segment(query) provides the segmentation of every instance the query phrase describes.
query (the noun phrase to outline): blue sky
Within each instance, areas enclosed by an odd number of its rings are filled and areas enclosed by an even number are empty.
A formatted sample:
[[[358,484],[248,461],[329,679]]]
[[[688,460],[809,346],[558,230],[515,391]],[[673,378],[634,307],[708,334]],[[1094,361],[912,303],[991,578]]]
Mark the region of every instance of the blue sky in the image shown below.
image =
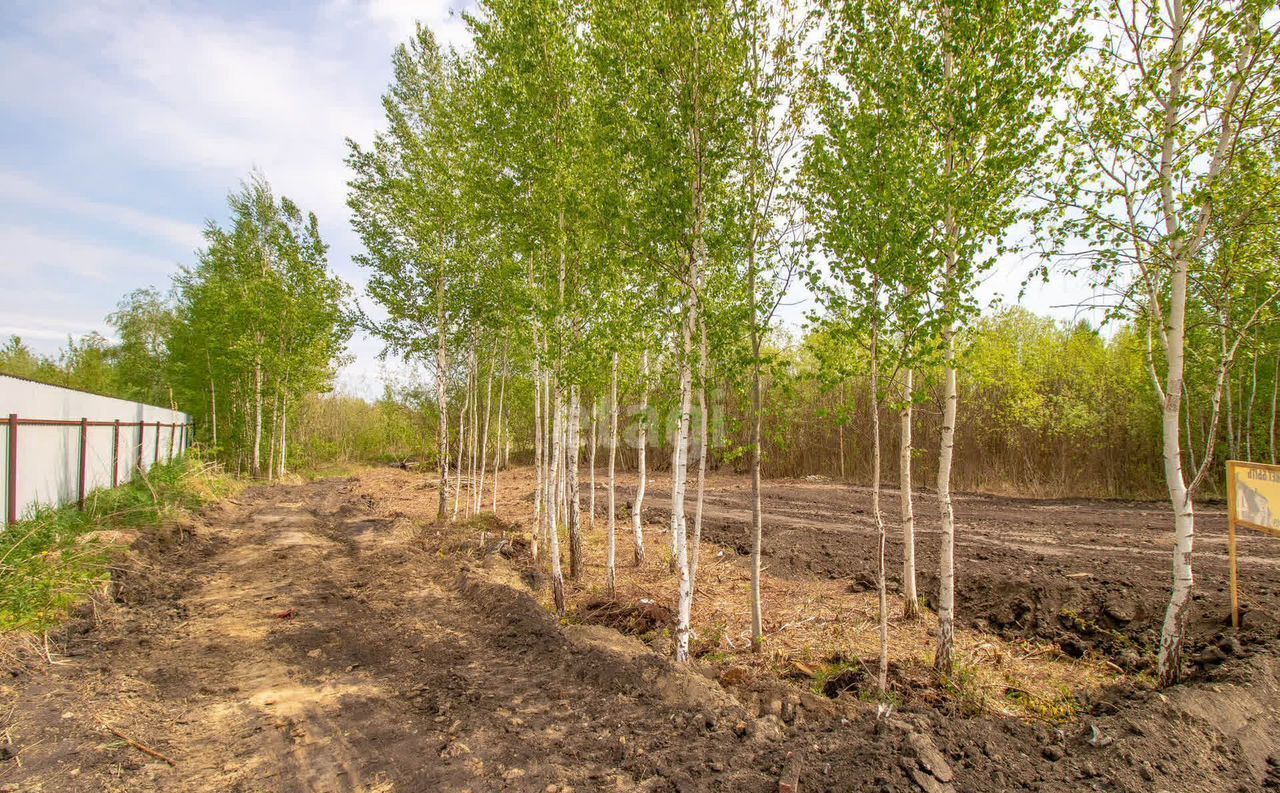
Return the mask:
[[[286,0],[254,2],[144,2],[140,0],[4,0],[0,10],[0,166],[0,335],[17,334],[40,352],[54,353],[70,335],[108,331],[104,319],[124,293],[144,285],[165,288],[178,264],[191,262],[205,219],[223,219],[226,195],[255,167],[263,171],[278,191],[318,214],[335,271],[361,292],[364,276],[350,261],[360,244],[350,229],[345,204],[344,137],[367,141],[382,122],[379,99],[390,78],[390,53],[420,19],[446,44],[465,47],[467,34],[457,13],[469,0]],[[368,395],[379,391],[383,373],[377,341],[357,337],[338,384],[344,390]],[[981,293],[1013,302],[1025,266],[1013,261],[1002,263]],[[1035,310],[1069,316],[1072,310],[1053,306],[1082,298],[1079,289],[1033,288],[1025,303]],[[800,294],[784,318],[798,323],[805,297]]]
[[[104,319],[125,292],[144,285],[165,288],[177,264],[191,262],[205,220],[224,218],[225,197],[252,168],[261,168],[279,192],[318,213],[336,272],[359,288],[364,278],[350,260],[358,248],[344,204],[344,137],[367,141],[382,120],[379,99],[390,78],[390,52],[422,19],[444,42],[463,46],[467,32],[455,13],[464,0],[320,0],[316,2],[175,2],[6,0],[0,8],[0,161],[0,336],[16,333],[40,352],[53,353],[71,335],[107,330]],[[343,371],[342,386],[362,392],[380,377],[377,342],[357,338],[350,349],[356,360]]]

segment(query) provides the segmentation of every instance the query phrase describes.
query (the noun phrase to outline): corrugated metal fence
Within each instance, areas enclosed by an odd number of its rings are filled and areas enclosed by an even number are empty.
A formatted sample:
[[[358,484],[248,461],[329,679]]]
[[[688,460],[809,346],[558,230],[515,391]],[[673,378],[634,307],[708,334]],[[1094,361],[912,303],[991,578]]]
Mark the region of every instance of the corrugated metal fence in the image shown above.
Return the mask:
[[[0,433],[4,441],[4,524],[14,523],[39,505],[81,504],[94,489],[116,486],[132,479],[136,472],[183,454],[190,445],[191,419],[186,413],[0,375]]]

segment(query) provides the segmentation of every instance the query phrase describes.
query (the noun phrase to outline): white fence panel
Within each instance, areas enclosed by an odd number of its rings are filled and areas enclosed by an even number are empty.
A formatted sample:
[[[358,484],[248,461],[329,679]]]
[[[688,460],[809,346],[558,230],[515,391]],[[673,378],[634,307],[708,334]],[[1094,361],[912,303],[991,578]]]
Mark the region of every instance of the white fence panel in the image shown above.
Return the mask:
[[[179,411],[43,384],[0,374],[0,436],[4,444],[4,515],[6,524],[27,515],[38,505],[63,505],[76,502],[83,494],[129,481],[140,466],[145,471],[155,464],[181,455],[190,442],[190,416]]]

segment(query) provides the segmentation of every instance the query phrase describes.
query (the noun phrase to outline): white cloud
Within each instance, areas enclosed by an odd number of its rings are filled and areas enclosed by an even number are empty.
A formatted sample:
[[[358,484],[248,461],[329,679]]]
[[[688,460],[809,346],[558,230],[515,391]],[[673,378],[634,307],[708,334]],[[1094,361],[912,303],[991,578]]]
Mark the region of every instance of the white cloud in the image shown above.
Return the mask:
[[[126,291],[161,279],[173,269],[173,261],[96,241],[70,238],[66,235],[13,224],[0,224],[0,275],[10,282],[11,288],[5,296],[5,304],[18,298],[13,282],[20,278],[24,283],[39,280],[48,282],[70,277],[89,280],[110,285],[115,291],[108,290],[112,301]]]
[[[469,45],[470,37],[460,11],[475,5],[471,2],[424,2],[420,0],[331,0],[327,9],[328,13],[341,17],[356,13],[380,27],[389,42],[395,44],[403,41],[413,34],[417,23],[421,23],[429,27],[443,46],[461,48]]]
[[[154,240],[171,243],[176,246],[193,249],[200,243],[202,226],[138,210],[124,205],[89,199],[69,191],[53,188],[30,176],[0,169],[0,203],[31,209],[35,208],[92,219],[100,220]]]

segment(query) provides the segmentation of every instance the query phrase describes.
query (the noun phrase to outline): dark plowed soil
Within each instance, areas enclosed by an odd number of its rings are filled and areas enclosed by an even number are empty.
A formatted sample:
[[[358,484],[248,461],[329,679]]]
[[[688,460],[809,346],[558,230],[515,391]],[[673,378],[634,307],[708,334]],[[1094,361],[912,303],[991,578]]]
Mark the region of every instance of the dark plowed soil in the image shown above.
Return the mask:
[[[1097,651],[1128,670],[1147,669],[1157,642],[1171,585],[1172,519],[1168,505],[1158,503],[1075,500],[1025,500],[963,494],[954,497],[956,520],[957,620],[1007,636],[1033,636],[1056,641],[1069,656]],[[764,552],[771,575],[813,575],[874,584],[876,538],[868,489],[829,482],[771,480],[763,485]],[[1193,675],[1235,653],[1280,647],[1280,541],[1244,532],[1239,538],[1242,604],[1246,624],[1235,642],[1230,634],[1225,508],[1213,503],[1197,510],[1195,566],[1197,581],[1190,620],[1189,671]],[[711,541],[749,553],[750,489],[744,478],[712,477],[708,484],[704,531]],[[937,503],[932,493],[915,494],[918,590],[931,607],[936,596],[939,540]],[[889,526],[890,586],[901,588],[901,539],[897,491],[886,491],[884,501]],[[669,495],[660,479],[650,503],[656,516],[667,516]]]
[[[1280,670],[1270,652],[1235,652],[1198,682],[1160,694],[1123,692],[1095,706],[1096,714],[1058,728],[1005,718],[963,717],[945,708],[879,714],[874,704],[795,693],[781,716],[752,717],[712,680],[672,664],[618,632],[594,626],[561,627],[522,584],[523,546],[494,520],[438,531],[384,505],[383,494],[421,493],[423,515],[434,511],[434,491],[422,474],[383,469],[351,479],[257,489],[200,517],[186,543],[138,547],[122,564],[114,597],[53,638],[51,660],[15,664],[0,687],[0,790],[74,791],[777,791],[780,779],[796,774],[802,791],[1253,790],[1280,782],[1273,760],[1280,723]],[[1124,532],[1142,536],[1146,523],[1122,529],[1144,507],[1058,504],[1037,518],[1035,505],[965,500],[962,564],[999,580],[1054,580],[1054,574],[1087,571],[1093,577],[1079,589],[1091,598],[1121,588],[1121,551],[1092,550],[1116,561],[1113,574],[1073,548],[1090,536],[1122,548]],[[867,540],[857,492],[833,485],[771,484],[771,575],[855,575],[857,552]],[[712,534],[733,545],[740,479],[713,483]],[[505,479],[500,514],[522,520],[531,477],[516,471]],[[1031,524],[1042,527],[1033,544],[1063,550],[1016,552]],[[978,618],[982,599],[961,600],[966,619]],[[112,729],[174,761],[172,765],[124,741]],[[936,535],[922,531],[924,565]],[[1163,547],[1157,529],[1151,529],[1152,551]],[[1030,626],[1025,613],[1005,629]],[[979,580],[971,568],[960,589]],[[1027,517],[1015,533],[1012,514]]]

